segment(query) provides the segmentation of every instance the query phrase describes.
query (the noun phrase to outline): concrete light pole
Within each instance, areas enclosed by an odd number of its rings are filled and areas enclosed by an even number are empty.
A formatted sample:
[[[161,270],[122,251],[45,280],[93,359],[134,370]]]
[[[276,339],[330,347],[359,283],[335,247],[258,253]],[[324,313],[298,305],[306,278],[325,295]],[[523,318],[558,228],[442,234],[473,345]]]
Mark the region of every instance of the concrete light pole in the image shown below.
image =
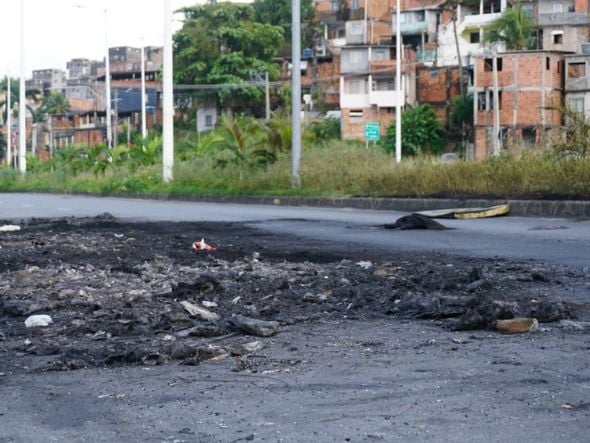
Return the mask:
[[[107,141],[107,145],[109,149],[113,147],[112,120],[111,119],[111,82],[110,63],[110,59],[108,35],[108,10],[104,8],[105,26],[105,43],[106,47],[105,70],[105,83],[106,125]]]
[[[400,164],[402,156],[401,141],[402,140],[401,135],[402,128],[401,121],[402,107],[405,96],[401,89],[401,67],[402,62],[401,57],[401,48],[402,44],[401,37],[401,31],[400,8],[401,10],[400,0],[397,0],[396,5],[396,87],[397,93],[396,108],[396,112],[395,116],[396,120],[396,130],[395,147],[396,163]]]
[[[21,174],[25,174],[26,170],[26,94],[25,71],[25,22],[24,18],[25,12],[25,0],[21,0],[21,22],[20,51],[21,49],[20,60],[19,105],[19,135],[18,160],[19,170]]]
[[[12,165],[12,122],[11,89],[11,80],[10,71],[7,74],[7,101],[6,99],[7,116],[6,127],[7,125],[6,152],[6,163],[10,168]]]
[[[301,54],[300,29],[301,25],[300,12],[300,0],[292,0],[292,183],[293,187],[301,187],[300,171],[301,141],[301,70],[300,66]]]
[[[172,17],[171,0],[164,0],[164,49],[163,72],[163,181],[167,183],[173,180],[174,146],[174,126],[173,87],[172,36],[171,27]]]
[[[145,49],[144,44],[142,38],[141,57],[141,132],[143,141],[147,136],[146,111],[146,96],[145,73]]]

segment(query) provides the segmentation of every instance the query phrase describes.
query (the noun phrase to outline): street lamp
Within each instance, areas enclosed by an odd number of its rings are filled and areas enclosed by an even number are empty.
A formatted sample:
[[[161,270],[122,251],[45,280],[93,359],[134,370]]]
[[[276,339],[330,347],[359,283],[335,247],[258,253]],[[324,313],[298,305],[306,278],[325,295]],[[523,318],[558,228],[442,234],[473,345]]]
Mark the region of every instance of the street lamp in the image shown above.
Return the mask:
[[[24,24],[25,4],[25,0],[21,0],[21,25],[20,48],[21,52],[20,57],[19,107],[19,135],[18,158],[19,171],[23,175],[26,171],[26,101],[25,65],[25,28]]]
[[[396,123],[395,152],[396,163],[400,163],[402,155],[401,144],[401,135],[402,127],[401,122],[402,104],[402,100],[405,100],[405,94],[401,93],[401,49],[402,44],[401,37],[400,0],[397,0],[396,5],[396,88],[397,92],[396,109],[396,115],[395,113]]]
[[[7,89],[6,98],[7,118],[6,125],[7,129],[6,148],[6,163],[8,166],[12,166],[12,123],[11,86],[11,80],[10,71],[7,74]]]
[[[164,49],[163,72],[163,181],[167,183],[173,180],[174,146],[174,126],[173,88],[172,39],[172,33],[171,29],[172,15],[171,0],[164,0]]]

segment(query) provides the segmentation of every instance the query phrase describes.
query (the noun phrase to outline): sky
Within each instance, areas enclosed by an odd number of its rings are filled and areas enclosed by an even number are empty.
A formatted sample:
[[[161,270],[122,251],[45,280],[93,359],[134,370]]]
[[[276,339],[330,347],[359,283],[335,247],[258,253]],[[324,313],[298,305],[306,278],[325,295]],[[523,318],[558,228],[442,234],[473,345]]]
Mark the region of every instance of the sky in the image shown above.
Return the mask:
[[[73,58],[85,58],[102,60],[106,52],[106,41],[110,47],[121,46],[141,47],[143,41],[145,45],[163,46],[163,24],[164,0],[0,0],[0,7],[0,44],[4,46],[0,51],[0,77],[4,77],[9,70],[12,76],[18,76],[20,71],[21,1],[25,2],[24,24],[25,28],[25,76],[30,79],[32,70],[51,68],[65,70],[67,61]],[[173,10],[183,7],[202,3],[206,0],[171,0]],[[173,31],[181,27],[182,14],[174,14]],[[108,31],[105,31],[105,8],[107,12]]]

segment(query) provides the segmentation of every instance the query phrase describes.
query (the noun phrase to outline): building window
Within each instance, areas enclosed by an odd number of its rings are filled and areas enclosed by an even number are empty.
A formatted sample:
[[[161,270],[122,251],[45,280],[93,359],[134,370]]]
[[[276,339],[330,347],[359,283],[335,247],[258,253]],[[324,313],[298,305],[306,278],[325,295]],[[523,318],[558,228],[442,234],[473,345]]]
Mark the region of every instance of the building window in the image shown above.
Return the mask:
[[[365,82],[362,80],[352,80],[348,82],[348,93],[351,94],[362,94],[366,93],[365,88]]]
[[[493,110],[494,108],[494,97],[493,90],[489,88],[488,93],[488,108],[486,109]],[[502,109],[502,91],[498,91],[498,110]]]
[[[580,113],[584,112],[584,98],[582,97],[580,98],[573,98],[569,100],[569,105],[572,111]]]
[[[478,92],[477,97],[477,109],[480,111],[485,111],[486,109],[486,93],[484,92]]]
[[[557,33],[553,34],[553,44],[563,44],[563,33],[561,32],[562,33]]]
[[[350,110],[349,112],[350,122],[353,123],[358,123],[363,121],[363,110]]]
[[[471,32],[470,35],[470,43],[474,44],[479,43],[480,43],[480,33],[478,32]]]
[[[578,62],[574,63],[569,63],[568,68],[568,78],[581,78],[586,76],[586,66],[585,62]]]
[[[484,59],[484,71],[492,71],[493,69],[493,58],[488,58]],[[501,57],[497,57],[497,63],[496,61],[497,67],[497,71],[502,71],[503,63],[502,64],[502,59]]]
[[[372,53],[372,59],[378,61],[388,60],[387,53],[387,51],[385,50],[374,50]]]
[[[527,147],[531,147],[535,145],[536,143],[536,131],[534,127],[530,127],[528,128],[523,128],[522,131],[522,141],[524,146]]]
[[[205,127],[213,127],[213,116],[211,115],[206,115],[205,118]]]
[[[553,3],[552,7],[553,9],[553,13],[563,13],[563,4],[561,3]]]
[[[339,1],[336,0],[331,2],[331,11],[334,12],[338,12],[340,8],[340,6]]]
[[[351,8],[352,10],[356,10],[360,9],[360,0],[353,0],[352,2],[352,6]]]
[[[425,11],[412,11],[410,12],[402,12],[400,15],[400,22],[404,24],[407,24],[421,22],[425,21]]]

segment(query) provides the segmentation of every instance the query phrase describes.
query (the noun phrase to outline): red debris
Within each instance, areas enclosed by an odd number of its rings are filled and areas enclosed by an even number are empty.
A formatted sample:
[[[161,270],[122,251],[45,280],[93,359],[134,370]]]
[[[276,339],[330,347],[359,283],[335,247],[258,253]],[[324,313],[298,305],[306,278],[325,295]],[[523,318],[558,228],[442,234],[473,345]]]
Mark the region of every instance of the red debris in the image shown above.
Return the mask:
[[[202,250],[209,251],[216,250],[216,248],[215,247],[208,244],[203,240],[205,239],[200,239],[202,240],[193,243],[192,246],[192,250],[195,251],[204,251]]]

